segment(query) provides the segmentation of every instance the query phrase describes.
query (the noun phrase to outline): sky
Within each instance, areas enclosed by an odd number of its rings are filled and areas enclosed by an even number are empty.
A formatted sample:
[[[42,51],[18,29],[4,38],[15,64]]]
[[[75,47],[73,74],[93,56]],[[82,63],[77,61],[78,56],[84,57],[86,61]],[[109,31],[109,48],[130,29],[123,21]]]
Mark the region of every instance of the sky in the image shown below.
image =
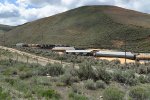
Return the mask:
[[[121,7],[146,13],[150,14],[150,0],[0,0],[0,24],[10,25],[14,26],[23,24],[27,22],[33,21],[38,19],[50,16],[75,8],[82,6],[89,5],[112,5]]]

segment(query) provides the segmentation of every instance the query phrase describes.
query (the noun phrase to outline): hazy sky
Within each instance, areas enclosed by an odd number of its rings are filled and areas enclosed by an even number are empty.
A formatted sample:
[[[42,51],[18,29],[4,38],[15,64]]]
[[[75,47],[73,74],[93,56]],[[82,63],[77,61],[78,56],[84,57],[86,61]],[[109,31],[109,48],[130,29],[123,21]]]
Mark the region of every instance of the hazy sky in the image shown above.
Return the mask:
[[[13,25],[18,25],[31,21],[41,18],[46,17],[62,12],[66,11],[70,9],[86,5],[112,5],[121,7],[138,11],[150,14],[150,0],[0,0],[0,24]]]

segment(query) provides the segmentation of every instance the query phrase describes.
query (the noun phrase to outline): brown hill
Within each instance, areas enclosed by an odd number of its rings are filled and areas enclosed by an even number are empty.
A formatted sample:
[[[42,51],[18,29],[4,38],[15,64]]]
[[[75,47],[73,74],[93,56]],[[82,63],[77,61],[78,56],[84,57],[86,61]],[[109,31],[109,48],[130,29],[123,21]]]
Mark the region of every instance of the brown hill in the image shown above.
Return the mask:
[[[150,51],[150,45],[149,41],[150,33],[150,15],[148,14],[142,13],[113,6],[85,6],[83,7],[77,8],[69,11],[52,16],[38,20],[19,26],[16,28],[8,32],[6,37],[7,39],[7,44],[14,44],[19,42],[34,43],[41,43],[58,44],[62,44],[73,45],[78,47],[93,48],[99,48],[124,49],[125,40],[125,36],[127,40],[127,46],[128,50],[138,51]]]

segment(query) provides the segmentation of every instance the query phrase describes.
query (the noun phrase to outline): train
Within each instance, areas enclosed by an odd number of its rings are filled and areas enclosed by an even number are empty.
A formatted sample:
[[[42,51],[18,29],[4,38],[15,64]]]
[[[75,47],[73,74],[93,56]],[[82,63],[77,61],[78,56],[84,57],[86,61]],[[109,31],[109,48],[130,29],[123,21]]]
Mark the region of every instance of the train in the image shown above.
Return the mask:
[[[126,58],[128,59],[140,61],[141,60],[148,60],[149,62],[150,58],[150,53],[135,53],[129,52],[113,51],[101,50],[95,49],[91,50],[85,49],[87,50],[83,49],[76,49],[76,48],[65,45],[55,44],[56,45],[50,44],[30,44],[22,43],[18,43],[17,42],[16,47],[25,47],[36,48],[45,49],[49,49],[53,51],[58,52],[62,51],[63,53],[76,55],[85,56],[101,57],[105,57],[118,58]],[[58,48],[59,50],[54,50]],[[60,50],[60,49],[61,46],[61,49],[64,49],[62,50]],[[74,48],[75,49],[70,49],[70,48]]]
[[[103,57],[118,58],[124,58],[132,60],[140,61],[141,60],[145,60],[150,61],[150,53],[145,53],[147,54],[143,53],[136,53],[128,52],[114,51],[108,51],[94,50],[66,50],[66,52],[64,53],[69,54],[77,55],[86,56],[90,56],[99,57]]]

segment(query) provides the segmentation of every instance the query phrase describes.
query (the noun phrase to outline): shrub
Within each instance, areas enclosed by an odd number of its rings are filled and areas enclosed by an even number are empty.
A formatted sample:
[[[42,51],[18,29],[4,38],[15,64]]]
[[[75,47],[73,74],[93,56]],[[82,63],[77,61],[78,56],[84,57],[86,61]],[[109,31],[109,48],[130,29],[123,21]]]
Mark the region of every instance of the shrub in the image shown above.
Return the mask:
[[[42,92],[42,96],[47,98],[48,99],[53,99],[51,98],[55,99],[59,99],[60,98],[60,94],[59,94],[54,90],[47,90]]]
[[[79,80],[78,76],[73,76],[69,73],[65,73],[62,77],[61,75],[61,81],[67,85],[70,85],[75,82],[78,82]]]
[[[73,94],[74,93],[76,93],[81,94],[81,91],[79,90],[77,85],[76,84],[72,84],[71,86]]]
[[[70,93],[69,96],[70,99],[73,100],[88,100],[88,98],[80,94],[74,93]]]
[[[52,76],[58,76],[64,74],[65,71],[62,65],[58,63],[54,63],[56,64],[50,64],[46,66],[41,69],[39,69],[39,75],[47,75],[48,74]]]
[[[134,72],[129,70],[130,71],[123,71],[117,70],[119,71],[114,72],[113,79],[118,82],[120,83],[124,83],[132,86],[132,85],[136,85],[138,83],[138,79],[135,77],[135,73]]]
[[[106,86],[106,83],[104,81],[100,80],[96,81],[96,87],[98,88],[102,88],[103,90]]]
[[[15,79],[7,78],[6,77],[5,82],[6,82],[12,85],[14,85],[16,81]]]
[[[98,66],[97,68],[96,66],[95,73],[95,77],[96,75],[95,80],[102,80],[107,83],[109,83],[111,79],[111,77],[110,73],[106,71],[106,69]]]
[[[150,73],[149,75],[148,73],[147,78],[148,83],[150,83]]]
[[[142,83],[147,83],[148,81],[148,77],[143,75],[140,75],[138,78],[139,82]]]
[[[2,87],[0,87],[0,100],[10,100],[10,98],[9,94],[8,94],[4,92],[3,91]]]
[[[103,100],[123,100],[124,96],[124,92],[119,89],[115,87],[110,87],[106,89],[105,88],[103,95]]]
[[[96,85],[94,81],[90,79],[89,78],[86,82],[85,80],[85,87],[90,90],[96,90]]]
[[[86,62],[82,63],[79,67],[78,72],[77,70],[78,75],[81,80],[93,79],[93,77],[95,77],[93,69],[90,63],[89,62]]]
[[[137,86],[132,88],[131,89],[129,93],[129,94],[133,99],[138,100],[149,100],[150,98],[150,94],[149,96],[150,92],[146,89],[148,88],[141,86]]]
[[[115,65],[121,64],[120,60],[118,59],[114,59],[116,60],[112,60],[111,63]]]
[[[140,65],[138,69],[137,68],[137,73],[142,74],[147,74],[147,67],[143,65]]]
[[[24,72],[19,75],[19,78],[23,80],[24,79],[25,79],[29,78],[33,76],[31,71],[29,71],[25,73],[26,72]]]

